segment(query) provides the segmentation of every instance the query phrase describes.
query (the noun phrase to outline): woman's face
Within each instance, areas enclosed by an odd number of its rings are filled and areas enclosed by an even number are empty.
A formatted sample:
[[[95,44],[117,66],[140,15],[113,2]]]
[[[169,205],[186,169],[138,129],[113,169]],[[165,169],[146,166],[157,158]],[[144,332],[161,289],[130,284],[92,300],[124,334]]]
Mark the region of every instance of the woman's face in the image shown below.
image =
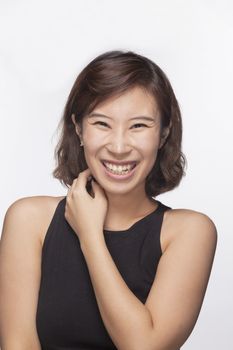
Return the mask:
[[[116,194],[126,194],[132,191],[143,190],[145,193],[145,180],[155,162],[160,142],[160,120],[159,111],[154,98],[139,87],[135,87],[120,96],[111,98],[98,105],[90,114],[85,116],[83,120],[83,128],[81,137],[84,145],[84,151],[86,162],[96,180],[107,193]],[[127,163],[130,167],[124,167]],[[76,128],[77,133],[79,128]]]

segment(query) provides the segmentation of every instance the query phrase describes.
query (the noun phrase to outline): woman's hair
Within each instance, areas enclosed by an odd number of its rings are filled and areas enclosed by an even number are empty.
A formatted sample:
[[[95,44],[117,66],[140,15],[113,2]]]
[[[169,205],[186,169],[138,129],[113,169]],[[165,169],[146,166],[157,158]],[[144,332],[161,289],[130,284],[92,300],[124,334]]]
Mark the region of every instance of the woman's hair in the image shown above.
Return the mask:
[[[146,178],[145,189],[147,196],[152,197],[173,189],[178,186],[185,173],[184,169],[186,164],[186,159],[181,150],[182,132],[182,123],[179,105],[170,83],[164,72],[152,61],[148,58],[130,51],[108,51],[98,56],[89,63],[81,72],[75,81],[67,100],[62,118],[58,126],[62,128],[60,138],[54,153],[57,164],[53,172],[53,176],[66,186],[69,187],[78,174],[87,168],[83,149],[80,145],[80,140],[76,132],[71,116],[74,114],[76,123],[82,128],[82,121],[84,116],[92,112],[97,105],[111,97],[119,95],[134,87],[140,87],[150,93],[154,97],[160,112],[161,124],[161,135],[166,128],[170,127],[170,131],[163,145],[158,151],[156,160],[152,169]]]

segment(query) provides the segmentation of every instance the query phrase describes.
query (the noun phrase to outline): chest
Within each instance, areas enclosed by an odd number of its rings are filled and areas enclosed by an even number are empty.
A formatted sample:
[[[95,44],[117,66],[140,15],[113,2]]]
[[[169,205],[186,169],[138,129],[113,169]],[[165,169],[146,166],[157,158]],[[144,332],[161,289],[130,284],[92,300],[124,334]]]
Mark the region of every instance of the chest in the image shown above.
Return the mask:
[[[97,345],[101,348],[115,348],[104,326],[98,307],[85,259],[82,253],[77,235],[66,226],[51,227],[44,244],[42,259],[41,282],[38,301],[37,316],[37,330],[42,345],[52,348],[53,344],[64,344],[64,349],[74,345],[81,349],[80,344],[85,344],[90,349],[94,349]],[[105,236],[106,244],[113,259],[122,277],[132,292],[144,303],[148,295],[155,276],[157,266],[161,255],[159,237],[159,232],[149,225],[132,231],[127,234]]]

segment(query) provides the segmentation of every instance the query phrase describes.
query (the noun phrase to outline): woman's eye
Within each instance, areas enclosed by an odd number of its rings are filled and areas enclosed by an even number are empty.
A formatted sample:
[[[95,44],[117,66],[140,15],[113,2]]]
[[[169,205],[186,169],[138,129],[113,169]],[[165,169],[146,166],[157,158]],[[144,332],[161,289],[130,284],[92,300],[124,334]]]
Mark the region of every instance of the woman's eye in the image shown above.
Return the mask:
[[[100,121],[95,122],[93,125],[99,124],[99,125],[103,126],[107,126],[107,123]]]
[[[108,124],[102,121],[96,121],[96,122],[92,124],[94,125],[100,125],[105,127],[109,125]],[[148,126],[142,123],[136,123],[138,124],[134,124],[133,127],[139,128],[140,127],[146,127]]]
[[[138,126],[142,126],[146,127],[148,126],[142,123],[138,123],[133,125],[135,126],[133,127]]]

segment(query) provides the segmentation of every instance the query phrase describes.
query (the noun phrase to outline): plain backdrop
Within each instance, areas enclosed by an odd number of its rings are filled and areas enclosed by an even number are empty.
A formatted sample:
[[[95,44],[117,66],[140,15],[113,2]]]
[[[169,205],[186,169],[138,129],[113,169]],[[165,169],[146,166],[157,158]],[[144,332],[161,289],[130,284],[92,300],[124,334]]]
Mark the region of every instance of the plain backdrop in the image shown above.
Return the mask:
[[[66,195],[66,189],[51,174],[55,164],[53,154],[58,137],[56,129],[71,87],[77,75],[89,61],[105,51],[118,49],[135,51],[153,60],[163,69],[170,79],[181,108],[183,119],[183,150],[188,161],[187,173],[177,189],[157,197],[165,204],[175,208],[187,208],[206,213],[214,222],[218,231],[218,244],[213,267],[202,309],[192,334],[181,349],[187,350],[218,349],[233,350],[232,328],[233,322],[233,283],[232,268],[233,264],[232,213],[232,182],[233,176],[232,155],[233,119],[232,110],[233,59],[233,2],[224,0],[118,1],[109,0],[61,1],[57,0],[43,1],[0,0],[0,159],[1,163],[0,180],[0,218],[2,223],[6,211],[10,204],[19,198],[37,195],[50,195],[55,196]]]

